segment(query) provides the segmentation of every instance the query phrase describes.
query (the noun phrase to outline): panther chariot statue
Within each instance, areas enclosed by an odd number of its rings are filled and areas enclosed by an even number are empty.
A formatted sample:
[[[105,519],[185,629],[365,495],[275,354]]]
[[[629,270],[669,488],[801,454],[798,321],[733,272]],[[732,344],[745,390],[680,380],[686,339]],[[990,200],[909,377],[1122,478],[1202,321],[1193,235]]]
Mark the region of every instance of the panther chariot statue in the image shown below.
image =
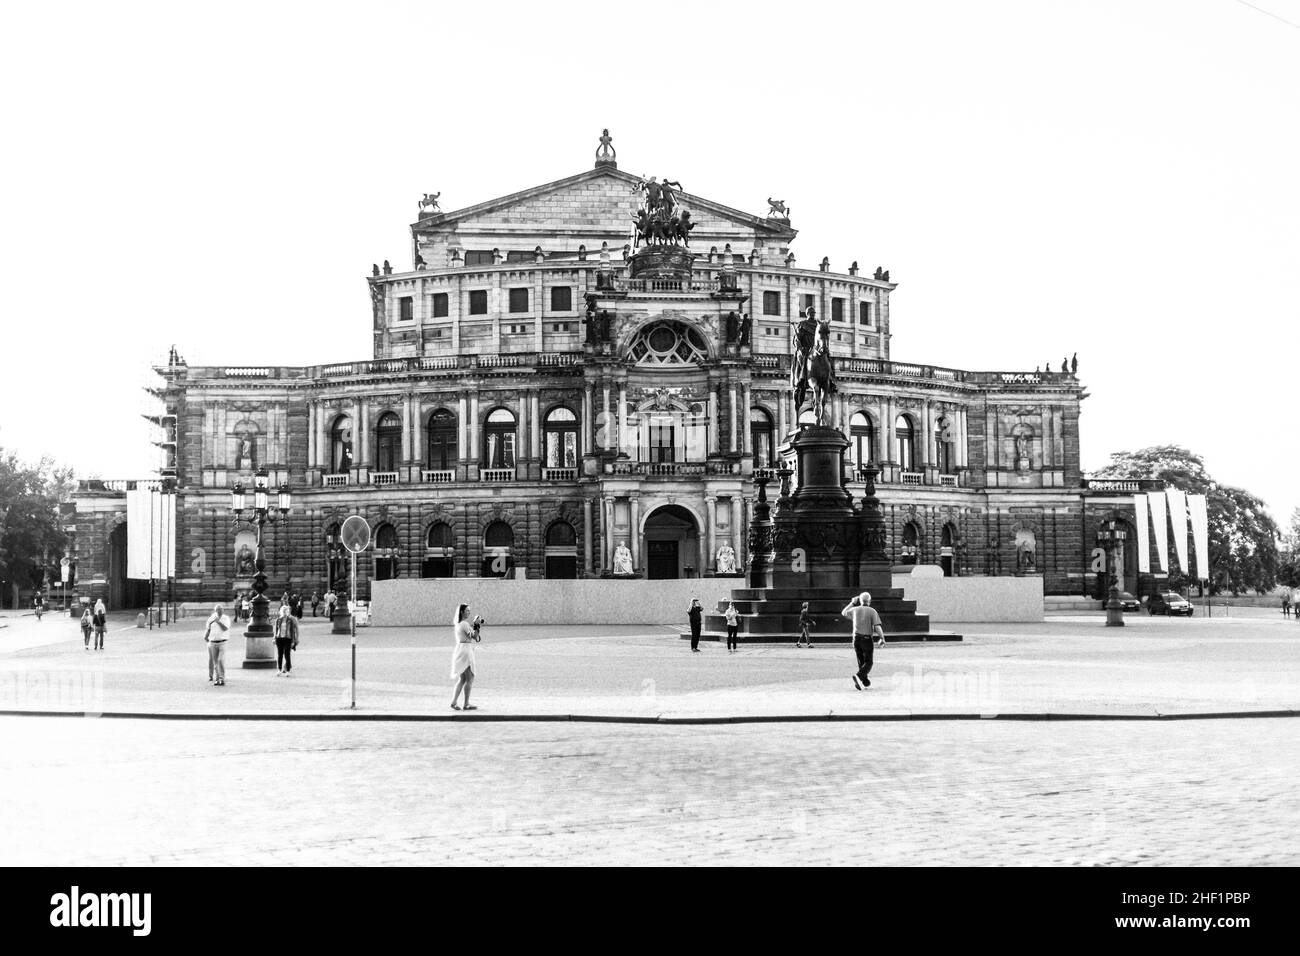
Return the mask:
[[[812,407],[817,425],[825,425],[825,409],[827,397],[838,392],[829,341],[830,320],[818,320],[814,308],[810,306],[799,320],[795,322],[794,351],[791,364],[790,383],[795,399],[796,417],[802,411],[811,391]]]
[[[647,180],[643,179],[634,186],[633,190],[642,194],[641,208],[631,217],[634,223],[633,248],[639,248],[643,245],[689,245],[689,233],[694,228],[689,211],[677,209],[677,191],[681,191],[681,183],[668,180],[661,182],[653,175]]]

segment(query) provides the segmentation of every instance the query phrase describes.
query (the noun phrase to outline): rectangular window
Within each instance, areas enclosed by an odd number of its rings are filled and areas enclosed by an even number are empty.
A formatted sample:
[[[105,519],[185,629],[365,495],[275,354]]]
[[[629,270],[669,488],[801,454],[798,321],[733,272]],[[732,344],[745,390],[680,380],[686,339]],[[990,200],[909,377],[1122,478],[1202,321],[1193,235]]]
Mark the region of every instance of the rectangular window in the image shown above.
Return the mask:
[[[404,321],[409,321],[413,319],[413,297],[403,297],[398,299],[399,305],[399,320]]]
[[[431,334],[431,338],[439,338],[443,337],[443,331],[440,329],[434,330]]]
[[[807,309],[814,307],[815,303],[815,296],[812,294],[801,294],[800,299],[801,304],[800,309],[801,313],[806,313]]]
[[[531,252],[515,251],[508,251],[506,255],[506,263],[515,263],[532,262],[535,258],[535,253]]]
[[[572,311],[572,287],[562,286],[560,287],[553,287],[550,291],[550,311],[555,312],[567,312]]]
[[[572,323],[554,323],[551,328],[552,331],[558,333],[566,333],[572,331]]]
[[[475,290],[469,292],[469,315],[480,315],[487,314],[487,290]]]
[[[781,293],[776,291],[764,291],[763,296],[763,315],[781,315]]]
[[[871,302],[859,302],[859,323],[863,325],[871,326]]]
[[[437,293],[433,295],[432,311],[433,317],[447,317],[449,314],[449,297],[447,293]]]
[[[844,322],[845,300],[842,298],[832,298],[831,305],[831,320],[837,322]]]
[[[529,290],[526,288],[511,288],[508,294],[509,299],[508,306],[510,313],[525,313],[529,311]]]
[[[492,250],[486,251],[467,251],[465,254],[465,266],[488,265],[493,265],[495,260]]]

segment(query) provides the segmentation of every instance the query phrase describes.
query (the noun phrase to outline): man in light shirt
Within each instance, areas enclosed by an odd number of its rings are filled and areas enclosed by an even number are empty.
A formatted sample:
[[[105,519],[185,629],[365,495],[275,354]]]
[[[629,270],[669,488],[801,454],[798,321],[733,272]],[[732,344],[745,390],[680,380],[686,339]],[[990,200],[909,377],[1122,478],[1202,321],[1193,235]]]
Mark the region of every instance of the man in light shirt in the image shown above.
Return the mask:
[[[860,669],[852,677],[856,689],[861,690],[866,686],[870,686],[869,673],[873,664],[873,655],[874,641],[878,636],[883,642],[883,629],[879,615],[874,608],[870,607],[871,594],[864,591],[850,602],[842,611],[842,616],[850,620],[853,626],[853,646]]]
[[[208,645],[209,659],[209,681],[221,687],[225,682],[225,650],[231,627],[230,619],[225,615],[222,605],[217,604],[207,621],[205,632],[205,641]]]

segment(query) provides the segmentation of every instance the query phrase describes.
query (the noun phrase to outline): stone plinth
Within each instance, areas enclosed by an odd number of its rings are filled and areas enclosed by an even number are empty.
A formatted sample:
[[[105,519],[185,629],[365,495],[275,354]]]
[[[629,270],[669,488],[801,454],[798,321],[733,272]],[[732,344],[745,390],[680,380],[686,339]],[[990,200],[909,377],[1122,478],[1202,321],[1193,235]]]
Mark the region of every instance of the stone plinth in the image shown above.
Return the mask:
[[[631,278],[683,278],[689,280],[691,276],[695,255],[682,246],[646,246],[639,249],[629,258],[629,274]]]

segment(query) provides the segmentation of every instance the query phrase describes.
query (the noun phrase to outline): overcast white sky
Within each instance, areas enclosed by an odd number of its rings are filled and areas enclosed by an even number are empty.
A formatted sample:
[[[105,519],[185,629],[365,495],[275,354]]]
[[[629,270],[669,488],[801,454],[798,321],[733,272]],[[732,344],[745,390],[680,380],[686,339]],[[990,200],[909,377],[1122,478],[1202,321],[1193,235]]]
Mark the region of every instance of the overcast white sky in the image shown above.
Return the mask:
[[[894,358],[963,368],[1024,371],[1076,351],[1090,398],[1083,404],[1083,464],[1099,468],[1115,450],[1178,442],[1202,454],[1212,475],[1261,495],[1282,524],[1300,501],[1300,328],[1300,0],[1195,0],[789,3],[371,3],[6,4],[0,18],[4,203],[0,218],[0,444],[33,459],[44,453],[101,477],[147,475],[155,466],[139,388],[173,342],[191,363],[308,364],[370,357],[370,314],[365,277],[373,260],[409,268],[408,228],[422,192],[439,191],[448,210],[589,169],[602,126],[610,128],[623,170],[678,178],[687,190],[762,215],[769,195],[791,205],[800,264],[885,266],[900,285],[893,298]]]

